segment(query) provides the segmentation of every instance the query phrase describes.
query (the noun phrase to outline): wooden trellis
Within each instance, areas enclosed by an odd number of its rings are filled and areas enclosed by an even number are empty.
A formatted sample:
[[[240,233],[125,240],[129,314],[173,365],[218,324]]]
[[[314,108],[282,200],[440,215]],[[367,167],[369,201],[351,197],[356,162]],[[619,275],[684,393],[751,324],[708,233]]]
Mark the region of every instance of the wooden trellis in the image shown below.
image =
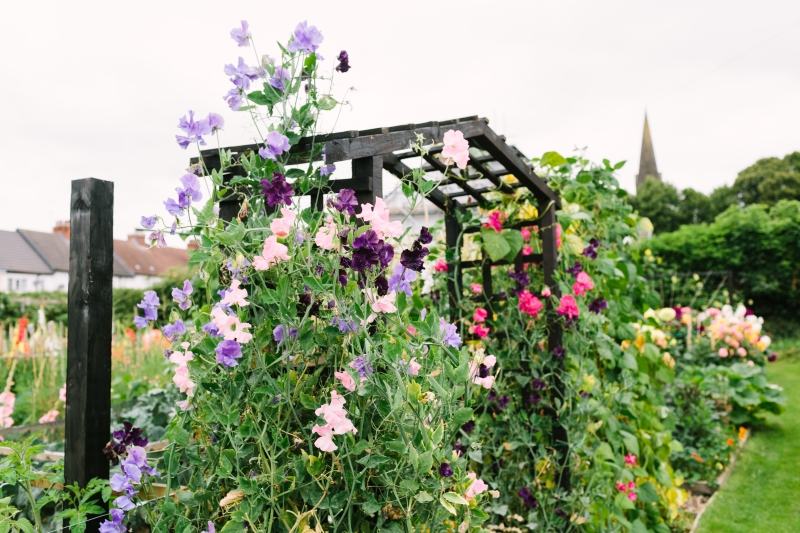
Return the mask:
[[[485,253],[481,261],[461,261],[460,250],[457,245],[460,234],[479,232],[480,226],[462,228],[457,216],[459,210],[492,206],[486,194],[495,191],[512,193],[521,186],[531,191],[540,206],[540,218],[507,227],[538,226],[542,247],[541,254],[524,255],[520,252],[513,263],[520,266],[526,261],[542,264],[545,283],[556,298],[562,295],[554,276],[558,263],[555,211],[560,208],[560,197],[535,174],[523,155],[489,127],[487,119],[472,116],[460,119],[364,130],[351,130],[301,140],[292,150],[292,162],[306,162],[311,146],[324,144],[324,163],[328,165],[348,160],[352,161],[352,176],[347,179],[333,179],[328,182],[326,191],[311,189],[312,205],[322,209],[324,193],[352,189],[360,203],[375,203],[375,199],[382,196],[382,173],[384,169],[404,181],[413,171],[404,161],[421,155],[409,148],[421,133],[427,144],[435,144],[424,157],[426,172],[444,172],[445,166],[436,156],[441,152],[444,133],[450,130],[461,131],[470,146],[470,158],[464,180],[444,176],[427,199],[444,212],[447,247],[456,252],[456,261],[448,261],[448,290],[451,313],[455,318],[459,315],[458,303],[462,293],[463,270],[467,268],[481,268],[487,305],[491,306],[495,300],[491,282],[492,265],[509,264],[506,260],[492,261]],[[566,430],[551,410],[554,420],[553,441],[560,456],[561,473],[558,477],[560,489],[570,490],[570,482],[567,465],[568,455],[568,439]],[[562,325],[555,317],[552,301],[548,298],[547,304],[549,350],[562,346]],[[240,194],[230,194],[220,202],[220,217],[227,222],[238,216],[241,208]],[[221,168],[219,151],[214,148],[200,152],[208,170]],[[259,144],[223,148],[230,151],[234,163],[244,155],[259,152]],[[223,183],[229,183],[234,176],[245,176],[243,166],[234,164],[223,174]],[[557,372],[554,389],[563,399],[564,389]],[[511,184],[501,178],[513,175],[517,182]],[[199,161],[195,157],[190,163],[195,164]]]

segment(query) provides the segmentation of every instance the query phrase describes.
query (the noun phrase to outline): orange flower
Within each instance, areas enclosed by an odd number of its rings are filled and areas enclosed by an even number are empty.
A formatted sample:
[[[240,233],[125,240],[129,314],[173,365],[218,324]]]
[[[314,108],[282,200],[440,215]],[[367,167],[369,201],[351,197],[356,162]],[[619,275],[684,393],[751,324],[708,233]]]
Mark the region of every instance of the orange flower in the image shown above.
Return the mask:
[[[738,438],[741,440],[745,439],[747,436],[747,432],[746,428],[742,427],[740,427],[739,430]]]
[[[703,463],[703,459],[696,453],[694,453],[690,456],[693,458],[698,461],[698,462]]]
[[[728,445],[732,447],[733,445],[734,447],[734,440],[730,438],[728,438],[727,441]]]

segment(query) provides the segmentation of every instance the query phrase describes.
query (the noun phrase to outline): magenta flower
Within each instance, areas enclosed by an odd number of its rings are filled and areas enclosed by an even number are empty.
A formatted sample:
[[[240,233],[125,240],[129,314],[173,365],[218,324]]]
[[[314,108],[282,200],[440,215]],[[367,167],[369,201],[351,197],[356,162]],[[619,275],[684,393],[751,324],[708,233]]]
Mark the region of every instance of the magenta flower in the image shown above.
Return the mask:
[[[633,467],[635,467],[637,462],[637,458],[634,454],[629,453],[624,457],[624,461],[626,465]]]
[[[235,28],[231,30],[230,34],[232,39],[236,42],[239,47],[248,47],[250,43],[252,37],[250,32],[248,31],[249,27],[248,23],[244,19],[241,22],[241,28]]]
[[[274,161],[277,157],[290,149],[289,140],[288,138],[277,131],[272,131],[267,134],[265,146],[259,149],[259,154],[264,160],[269,159]]]
[[[293,39],[286,50],[292,53],[302,51],[308,55],[316,51],[323,40],[323,36],[315,26],[308,26],[307,21],[303,21],[296,26],[293,35]]]

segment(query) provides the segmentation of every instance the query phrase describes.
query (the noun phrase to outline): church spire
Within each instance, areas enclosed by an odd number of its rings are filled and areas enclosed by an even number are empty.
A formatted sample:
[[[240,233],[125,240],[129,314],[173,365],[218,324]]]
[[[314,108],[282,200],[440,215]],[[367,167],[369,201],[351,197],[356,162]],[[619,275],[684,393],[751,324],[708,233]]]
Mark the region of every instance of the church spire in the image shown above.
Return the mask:
[[[661,176],[657,169],[656,161],[648,121],[646,112],[645,117],[641,151],[639,172],[636,178],[636,184],[637,190],[645,181],[648,176],[661,181]]]

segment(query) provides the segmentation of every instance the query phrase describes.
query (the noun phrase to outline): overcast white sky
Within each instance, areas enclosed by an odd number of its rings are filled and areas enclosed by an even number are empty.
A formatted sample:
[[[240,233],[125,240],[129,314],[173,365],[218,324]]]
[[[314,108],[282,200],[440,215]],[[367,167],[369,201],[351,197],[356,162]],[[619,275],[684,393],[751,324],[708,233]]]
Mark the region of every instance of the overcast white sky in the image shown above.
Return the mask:
[[[0,22],[0,113],[4,125],[0,130],[0,229],[24,228],[49,231],[57,219],[69,219],[70,180],[89,176],[116,182],[115,236],[123,237],[137,225],[140,215],[163,211],[162,203],[175,189],[191,154],[175,145],[176,121],[191,108],[204,116],[210,111],[222,113],[228,123],[222,141],[231,145],[251,140],[244,118],[229,110],[222,98],[230,86],[222,67],[242,56],[252,64],[252,49],[236,47],[228,32],[243,19],[249,20],[259,53],[276,55],[276,40],[286,41],[295,25],[305,19],[320,29],[325,39],[320,50],[330,64],[341,49],[348,50],[353,70],[339,78],[338,92],[353,86],[352,109],[344,113],[335,129],[360,129],[473,115],[489,116],[492,127],[532,157],[553,149],[567,155],[576,147],[587,147],[590,159],[629,160],[619,175],[624,186],[632,191],[638,165],[644,110],[648,111],[659,170],[668,182],[708,192],[735,179],[737,172],[762,157],[779,156],[800,149],[800,1],[770,1],[579,1],[437,0],[428,2],[346,1],[147,1],[132,2],[44,1],[6,4]]]

